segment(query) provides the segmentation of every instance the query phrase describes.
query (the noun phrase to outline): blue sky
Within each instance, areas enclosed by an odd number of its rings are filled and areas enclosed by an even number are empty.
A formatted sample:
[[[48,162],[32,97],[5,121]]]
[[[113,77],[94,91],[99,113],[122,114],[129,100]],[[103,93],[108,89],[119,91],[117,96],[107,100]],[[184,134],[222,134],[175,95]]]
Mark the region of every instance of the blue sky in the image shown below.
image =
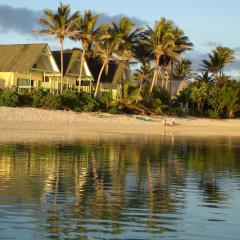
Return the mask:
[[[181,28],[182,28],[194,44],[196,52],[203,56],[211,49],[217,45],[221,44],[232,48],[239,49],[240,45],[240,1],[238,0],[164,0],[122,0],[118,1],[112,0],[70,0],[62,2],[71,4],[73,10],[80,10],[81,12],[88,9],[111,16],[122,14],[132,17],[136,17],[146,22],[151,25],[154,21],[164,17],[171,19]],[[0,0],[0,29],[1,27],[1,6],[7,5],[18,9],[23,7],[37,12],[42,10],[44,8],[56,9],[60,1],[50,0],[39,1],[33,0]],[[21,33],[14,29],[11,31],[0,31],[0,42],[9,42],[13,43],[18,42],[23,42],[44,41],[44,39],[36,39],[26,32]],[[55,43],[51,41],[49,45],[54,45]],[[72,44],[68,42],[67,45],[69,46]]]

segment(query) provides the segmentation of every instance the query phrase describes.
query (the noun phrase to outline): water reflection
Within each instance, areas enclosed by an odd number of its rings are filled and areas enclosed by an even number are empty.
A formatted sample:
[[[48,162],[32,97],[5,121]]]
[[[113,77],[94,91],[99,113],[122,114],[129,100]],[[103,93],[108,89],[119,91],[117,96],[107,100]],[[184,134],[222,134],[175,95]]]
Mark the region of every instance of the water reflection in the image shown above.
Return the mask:
[[[240,195],[239,187],[240,180],[239,141],[231,139],[204,139],[200,140],[184,138],[172,138],[131,138],[84,140],[72,143],[22,144],[0,144],[0,234],[1,238],[34,239],[157,239],[164,236],[168,239],[203,239],[221,238],[226,239],[236,239],[240,232],[238,227],[231,223],[231,228],[227,223],[231,222],[235,223],[239,220],[240,212],[237,200]],[[199,232],[199,226],[205,230]],[[231,235],[226,235],[231,230]]]

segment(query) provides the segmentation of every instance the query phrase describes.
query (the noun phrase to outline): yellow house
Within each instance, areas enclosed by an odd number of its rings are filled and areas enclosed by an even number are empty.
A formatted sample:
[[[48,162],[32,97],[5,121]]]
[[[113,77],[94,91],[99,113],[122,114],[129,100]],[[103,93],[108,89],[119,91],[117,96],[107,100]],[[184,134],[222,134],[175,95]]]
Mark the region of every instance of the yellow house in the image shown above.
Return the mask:
[[[76,91],[80,90],[82,92],[91,92],[92,90],[92,86],[94,79],[91,72],[85,59],[83,59],[83,66],[81,78],[81,81],[79,81],[80,73],[80,67],[82,56],[82,51],[78,49],[75,49],[71,50],[64,50],[63,57],[63,82],[64,84],[63,89],[71,89]],[[59,68],[60,70],[61,68],[61,52],[59,51],[53,51],[52,53]],[[80,88],[79,86],[80,83]]]
[[[43,89],[55,91],[59,88],[60,72],[58,67],[47,44],[18,44],[14,45],[0,45],[0,89],[8,88],[12,88],[19,92],[30,91],[34,89]]]

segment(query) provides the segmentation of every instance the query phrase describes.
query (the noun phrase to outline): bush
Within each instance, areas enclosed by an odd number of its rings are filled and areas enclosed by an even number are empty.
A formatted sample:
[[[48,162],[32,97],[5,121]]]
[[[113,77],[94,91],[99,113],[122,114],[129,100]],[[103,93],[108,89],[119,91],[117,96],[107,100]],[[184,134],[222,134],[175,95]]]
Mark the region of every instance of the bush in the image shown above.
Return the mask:
[[[99,102],[98,102],[91,97],[88,93],[83,93],[80,95],[79,104],[79,108],[83,111],[87,112],[98,111],[100,107],[100,106]]]
[[[2,106],[11,107],[15,107],[19,105],[19,97],[17,93],[12,91],[12,90],[7,89],[3,91],[0,96],[0,105]]]
[[[108,111],[108,113],[113,114],[117,114],[118,113],[118,109],[115,107],[111,107]]]
[[[40,90],[35,92],[34,92],[32,96],[33,101],[32,102],[32,107],[38,108],[42,107],[44,103],[44,98],[46,94],[42,91]]]
[[[61,97],[61,101],[63,106],[68,107],[72,109],[79,107],[79,99],[75,92],[74,91],[70,89],[65,89]]]
[[[212,119],[219,119],[220,118],[219,113],[214,111],[210,109],[210,110],[207,111],[207,116]]]
[[[49,93],[48,95],[43,98],[43,107],[47,108],[48,109],[60,109],[61,105],[61,100],[60,96],[54,95]]]
[[[110,107],[111,109],[112,98],[110,93],[103,93],[102,96],[99,101],[99,105],[102,110],[108,111],[109,109]]]
[[[171,102],[171,97],[168,91],[164,88],[155,87],[153,90],[153,93],[152,94],[154,99],[160,99],[161,103],[165,105],[169,105]]]
[[[31,95],[29,94],[20,94],[18,95],[19,99],[19,105],[22,106],[32,106],[33,99]]]

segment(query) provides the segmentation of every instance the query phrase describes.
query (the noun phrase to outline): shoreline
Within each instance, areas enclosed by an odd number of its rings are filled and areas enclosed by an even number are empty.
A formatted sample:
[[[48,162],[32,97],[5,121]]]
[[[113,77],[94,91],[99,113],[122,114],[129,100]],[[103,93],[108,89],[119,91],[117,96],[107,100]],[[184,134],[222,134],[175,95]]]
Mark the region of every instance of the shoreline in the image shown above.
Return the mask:
[[[85,138],[93,138],[97,136],[105,137],[110,136],[118,136],[122,135],[149,136],[160,137],[165,136],[200,137],[240,137],[240,120],[236,119],[230,120],[215,120],[191,117],[182,118],[174,117],[176,121],[176,126],[163,126],[163,119],[166,119],[167,123],[171,123],[173,118],[164,116],[154,118],[132,115],[113,115],[106,113],[78,113],[70,111],[52,110],[47,110],[31,108],[14,108],[0,107],[0,142],[9,141],[56,140],[75,140]]]

